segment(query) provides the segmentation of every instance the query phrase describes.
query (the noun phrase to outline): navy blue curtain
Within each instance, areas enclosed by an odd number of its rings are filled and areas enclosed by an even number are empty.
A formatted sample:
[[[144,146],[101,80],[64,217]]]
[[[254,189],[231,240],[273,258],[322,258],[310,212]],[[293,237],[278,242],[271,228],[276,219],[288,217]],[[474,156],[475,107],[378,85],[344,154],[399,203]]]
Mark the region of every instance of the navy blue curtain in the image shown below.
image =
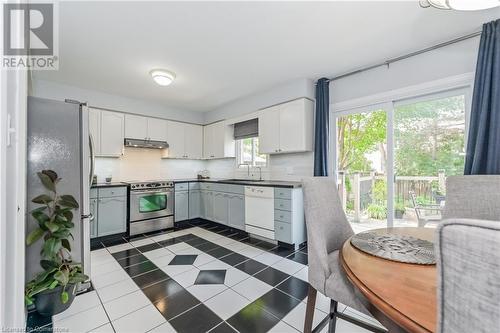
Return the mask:
[[[483,25],[475,76],[475,81],[473,94],[466,160],[464,173],[467,175],[474,174],[500,174],[500,19]]]
[[[316,84],[316,93],[315,95],[316,99],[315,118],[315,135],[314,158],[314,176],[328,176],[328,157],[329,135],[329,80],[326,78],[320,78]]]

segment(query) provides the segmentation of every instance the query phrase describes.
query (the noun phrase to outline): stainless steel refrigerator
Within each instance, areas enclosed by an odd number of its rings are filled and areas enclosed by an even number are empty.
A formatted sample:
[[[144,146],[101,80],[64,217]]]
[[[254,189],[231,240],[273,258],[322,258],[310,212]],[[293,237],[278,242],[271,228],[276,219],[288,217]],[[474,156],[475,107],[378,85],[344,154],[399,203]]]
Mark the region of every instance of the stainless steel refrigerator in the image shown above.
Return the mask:
[[[29,96],[27,125],[28,131],[27,164],[27,234],[36,227],[36,222],[28,212],[39,205],[31,203],[31,199],[45,191],[36,173],[45,169],[54,170],[62,179],[58,186],[58,192],[62,194],[71,194],[79,203],[79,209],[75,211],[73,221],[75,225],[73,232],[72,257],[75,262],[82,262],[84,273],[90,276],[90,223],[92,219],[90,212],[89,201],[91,180],[93,172],[92,142],[88,128],[88,108],[84,105],[77,102],[68,102],[45,99]],[[30,280],[34,275],[42,270],[39,264],[42,241],[39,241],[26,249],[26,279]]]

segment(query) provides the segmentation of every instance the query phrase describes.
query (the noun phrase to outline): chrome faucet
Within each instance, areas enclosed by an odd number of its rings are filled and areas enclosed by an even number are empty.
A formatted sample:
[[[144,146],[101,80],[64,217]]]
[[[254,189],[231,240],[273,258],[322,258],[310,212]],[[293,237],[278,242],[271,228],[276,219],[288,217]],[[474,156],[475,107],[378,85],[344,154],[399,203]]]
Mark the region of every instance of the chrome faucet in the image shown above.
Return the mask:
[[[238,165],[238,167],[243,166],[241,165],[247,166],[247,176],[249,179],[250,175],[250,164],[244,163],[242,163]]]

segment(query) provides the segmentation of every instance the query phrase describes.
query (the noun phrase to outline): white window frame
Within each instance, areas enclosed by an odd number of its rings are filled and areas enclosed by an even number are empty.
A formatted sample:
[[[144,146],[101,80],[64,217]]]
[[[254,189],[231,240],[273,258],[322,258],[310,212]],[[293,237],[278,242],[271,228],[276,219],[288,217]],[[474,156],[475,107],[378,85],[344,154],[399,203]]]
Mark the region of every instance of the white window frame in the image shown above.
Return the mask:
[[[236,169],[246,169],[247,167],[245,163],[242,163],[241,148],[241,140],[244,140],[242,139],[238,140],[236,140]],[[268,170],[269,166],[269,155],[265,153],[266,157],[266,165],[264,166],[257,166],[253,164],[250,165],[250,169],[255,169],[259,168],[263,170]],[[253,160],[255,156],[255,151],[253,151],[252,156]],[[258,139],[260,138],[258,137],[254,137]],[[252,162],[254,163],[254,159]]]

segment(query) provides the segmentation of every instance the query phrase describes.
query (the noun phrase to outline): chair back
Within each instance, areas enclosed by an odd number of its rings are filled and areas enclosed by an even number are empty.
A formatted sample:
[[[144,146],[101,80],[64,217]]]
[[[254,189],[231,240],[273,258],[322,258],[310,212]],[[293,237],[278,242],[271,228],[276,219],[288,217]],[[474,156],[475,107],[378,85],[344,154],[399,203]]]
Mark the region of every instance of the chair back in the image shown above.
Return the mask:
[[[443,219],[456,218],[464,218],[485,220],[500,221],[500,175],[469,175],[465,176],[451,176],[446,179],[446,194],[445,205],[443,213]]]
[[[315,177],[302,180],[303,187],[304,207],[307,232],[308,250],[309,282],[313,287],[319,291],[324,293],[326,279],[330,274],[328,259],[328,254],[336,250],[340,250],[344,242],[354,233],[349,223],[343,210],[336,183],[333,178],[325,177]]]
[[[500,222],[466,219],[451,219],[444,222],[437,227],[437,235],[435,247],[438,277],[437,286],[438,310],[438,318],[437,333],[469,332],[480,333],[500,332]]]
[[[410,199],[415,210],[415,214],[416,214],[418,220],[419,220],[423,217],[420,214],[420,210],[418,209],[418,205],[415,192],[413,191],[409,191],[409,193]]]

